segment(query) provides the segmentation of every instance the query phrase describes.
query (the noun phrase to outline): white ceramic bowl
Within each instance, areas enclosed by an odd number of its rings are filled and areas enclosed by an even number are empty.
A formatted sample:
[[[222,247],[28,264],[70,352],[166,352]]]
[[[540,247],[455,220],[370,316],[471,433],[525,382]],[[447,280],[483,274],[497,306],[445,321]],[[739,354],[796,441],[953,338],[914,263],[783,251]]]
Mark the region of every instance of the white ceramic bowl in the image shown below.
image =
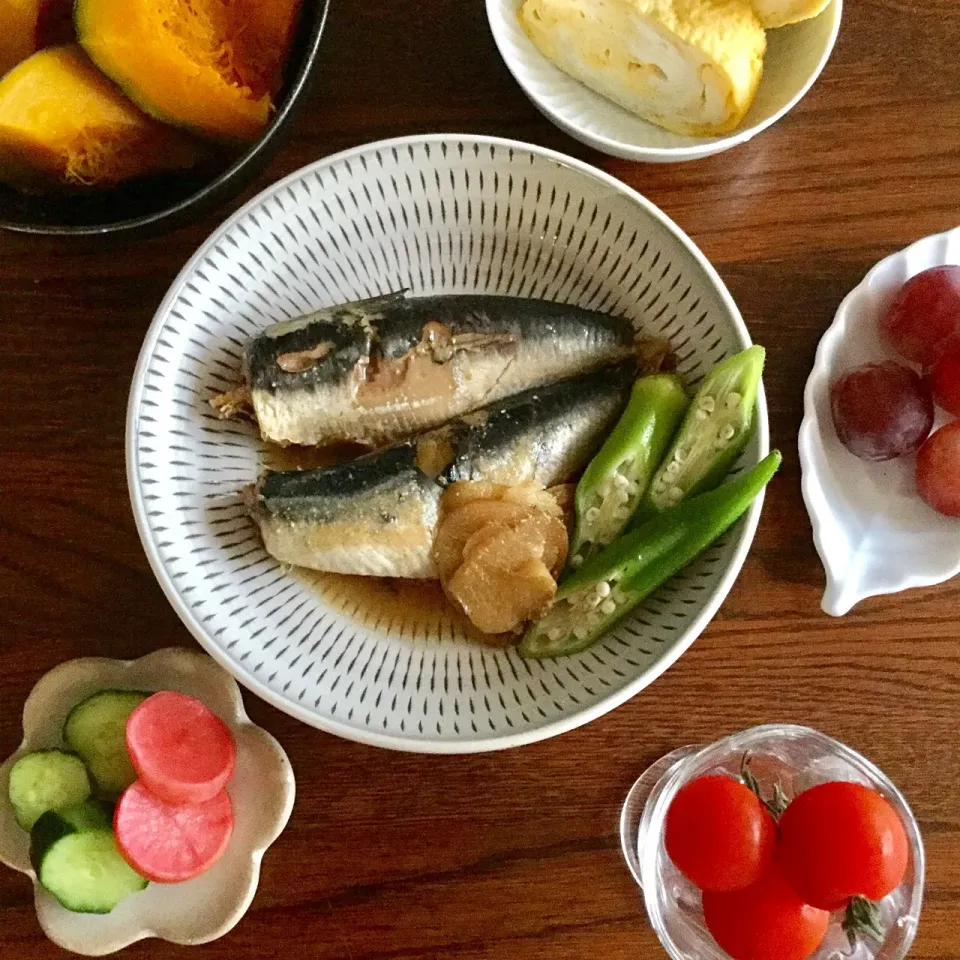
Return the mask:
[[[820,75],[833,50],[840,27],[843,0],[834,0],[821,15],[805,22],[769,31],[763,78],[755,100],[738,130],[719,137],[692,137],[675,134],[638,118],[561,71],[542,55],[523,30],[518,15],[523,0],[486,0],[488,19],[497,46],[513,76],[537,108],[555,124],[576,139],[604,153],[634,161],[662,163],[701,159],[743,144],[779,120],[799,102]]]
[[[899,289],[911,277],[925,269],[944,264],[960,264],[960,229],[923,239],[878,263],[844,300],[818,348],[815,363],[805,389],[805,413],[799,436],[803,496],[812,522],[815,543],[826,572],[827,584],[822,604],[826,613],[839,617],[867,597],[936,584],[960,574],[960,521],[947,518],[928,507],[915,492],[915,456],[873,464],[856,458],[840,443],[832,419],[829,395],[830,383],[845,370],[874,360],[901,359],[879,336],[878,322]],[[937,427],[950,418],[938,411]]]
[[[206,655],[182,648],[167,648],[133,661],[87,658],[65,662],[41,678],[26,701],[23,712],[24,740],[16,753],[0,766],[0,796],[7,797],[10,767],[24,752],[62,746],[62,727],[72,706],[102,689],[175,690],[198,697],[228,725],[237,743],[236,771],[228,787],[235,811],[235,830],[223,859],[203,875],[182,884],[150,884],[145,891],[129,897],[107,916],[69,912],[39,885],[29,860],[29,834],[19,827],[8,802],[0,803],[0,862],[32,878],[38,919],[48,937],[64,949],[89,956],[103,956],[151,936],[182,945],[204,944],[229,932],[245,914],[256,892],[263,855],[281,833],[291,815],[295,791],[293,772],[285,753],[273,737],[249,721],[236,682]]]
[[[251,335],[272,322],[317,308],[406,287],[415,294],[469,292],[537,296],[623,314],[645,333],[669,337],[679,354],[680,370],[692,384],[713,365],[751,342],[736,307],[714,270],[678,228],[641,196],[599,171],[553,152],[510,141],[438,134],[363,146],[307,167],[266,190],[215,232],[175,280],[146,337],[130,396],[127,442],[128,479],[139,530],[156,575],[179,615],[212,656],[260,696],[299,719],[333,733],[375,745],[422,752],[471,752],[514,746],[557,734],[597,717],[647,686],[690,645],[720,606],[744,560],[759,516],[759,501],[733,531],[586,653],[553,661],[524,662],[512,649],[496,650],[445,632],[371,630],[338,611],[315,589],[266,554],[239,493],[262,469],[263,447],[252,424],[219,422],[206,401],[239,381],[240,350]],[[766,404],[761,393],[757,430],[740,462],[754,464],[768,451]]]

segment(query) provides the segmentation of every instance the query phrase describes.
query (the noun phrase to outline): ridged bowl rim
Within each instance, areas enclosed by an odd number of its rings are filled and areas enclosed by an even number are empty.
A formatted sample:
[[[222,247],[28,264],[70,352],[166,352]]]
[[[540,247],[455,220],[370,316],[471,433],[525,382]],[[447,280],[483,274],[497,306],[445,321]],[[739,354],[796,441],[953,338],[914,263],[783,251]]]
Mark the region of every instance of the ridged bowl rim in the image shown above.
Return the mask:
[[[431,134],[408,136],[359,145],[306,166],[279,181],[245,204],[208,237],[174,280],[146,334],[130,389],[126,426],[126,462],[128,486],[138,532],[152,570],[173,608],[202,647],[243,685],[281,711],[313,727],[355,742],[406,752],[437,754],[479,753],[515,747],[541,741],[583,726],[628,701],[665,672],[692,644],[714,616],[737,578],[753,540],[763,503],[763,493],[753,502],[735,532],[737,543],[728,566],[701,611],[667,651],[628,684],[591,705],[563,718],[516,733],[464,740],[430,740],[365,730],[319,715],[276,692],[240,668],[209,635],[180,596],[151,536],[140,483],[136,443],[140,399],[154,348],[164,326],[166,315],[186,278],[222,238],[268,196],[282,192],[287,185],[312,172],[351,159],[369,151],[457,143],[520,150],[575,171],[624,196],[668,230],[689,253],[728,312],[735,335],[744,350],[753,343],[734,300],[716,270],[688,236],[653,203],[609,174],[554,150],[514,140],[488,136],[463,134]],[[768,411],[762,383],[757,398],[757,424],[758,460],[769,453]]]

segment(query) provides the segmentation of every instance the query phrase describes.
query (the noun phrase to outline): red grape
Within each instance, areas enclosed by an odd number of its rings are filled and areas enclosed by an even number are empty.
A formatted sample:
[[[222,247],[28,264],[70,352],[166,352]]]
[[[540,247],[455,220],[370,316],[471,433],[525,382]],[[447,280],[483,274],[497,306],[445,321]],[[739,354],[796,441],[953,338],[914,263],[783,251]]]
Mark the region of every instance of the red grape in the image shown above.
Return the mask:
[[[918,453],[916,477],[918,491],[925,502],[935,510],[949,517],[960,517],[960,421],[953,421],[936,431],[923,445]]]
[[[934,409],[928,386],[916,372],[893,361],[867,364],[847,371],[831,387],[831,404],[834,422],[839,438],[847,449],[861,459],[875,461],[890,460],[916,451],[931,432],[934,420]]]
[[[951,353],[940,358],[933,367],[931,378],[933,396],[936,403],[945,410],[955,416],[960,417],[960,353]]]
[[[900,291],[887,313],[881,319],[879,328],[903,357],[926,367],[931,365],[945,352],[960,350],[960,266],[942,266],[926,270],[909,280]]]

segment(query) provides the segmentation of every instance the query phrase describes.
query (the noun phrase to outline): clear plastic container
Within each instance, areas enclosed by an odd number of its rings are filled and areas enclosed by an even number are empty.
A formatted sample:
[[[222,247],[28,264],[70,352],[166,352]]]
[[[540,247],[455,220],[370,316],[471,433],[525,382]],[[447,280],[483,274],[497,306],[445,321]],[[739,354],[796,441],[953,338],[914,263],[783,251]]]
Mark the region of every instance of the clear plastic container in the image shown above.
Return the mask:
[[[744,755],[749,753],[751,772],[769,789],[779,780],[789,799],[815,784],[836,780],[859,782],[878,791],[894,806],[904,824],[912,855],[902,884],[879,904],[888,936],[881,945],[862,938],[853,951],[840,925],[841,914],[836,914],[825,938],[812,960],[903,960],[914,941],[922,902],[924,875],[924,850],[916,819],[898,789],[878,768],[849,747],[810,728],[786,725],[768,725],[752,728],[704,747],[686,746],[667,755],[650,767],[634,785],[627,797],[621,816],[621,846],[630,871],[642,889],[649,920],[668,954],[675,960],[729,960],[704,925],[700,893],[673,865],[664,847],[664,818],[673,799],[680,787],[703,774],[725,772],[738,777]]]

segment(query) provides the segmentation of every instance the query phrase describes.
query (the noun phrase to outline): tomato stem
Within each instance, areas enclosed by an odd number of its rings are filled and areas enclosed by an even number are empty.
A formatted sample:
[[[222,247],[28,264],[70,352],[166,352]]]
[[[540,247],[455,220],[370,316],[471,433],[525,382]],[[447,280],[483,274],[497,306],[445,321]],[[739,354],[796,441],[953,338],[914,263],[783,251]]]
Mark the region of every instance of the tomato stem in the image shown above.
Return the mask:
[[[740,774],[741,781],[754,793],[775,820],[779,820],[789,804],[789,800],[786,796],[779,781],[774,785],[772,798],[768,799],[764,798],[761,785],[756,777],[749,768],[750,758],[748,753],[744,753],[741,763]]]
[[[878,904],[860,895],[851,898],[846,909],[842,923],[842,928],[846,934],[852,948],[855,948],[859,937],[866,936],[881,944],[886,939],[886,932]]]
[[[775,820],[779,820],[789,804],[789,800],[783,790],[779,780],[774,786],[772,799],[766,804]]]

